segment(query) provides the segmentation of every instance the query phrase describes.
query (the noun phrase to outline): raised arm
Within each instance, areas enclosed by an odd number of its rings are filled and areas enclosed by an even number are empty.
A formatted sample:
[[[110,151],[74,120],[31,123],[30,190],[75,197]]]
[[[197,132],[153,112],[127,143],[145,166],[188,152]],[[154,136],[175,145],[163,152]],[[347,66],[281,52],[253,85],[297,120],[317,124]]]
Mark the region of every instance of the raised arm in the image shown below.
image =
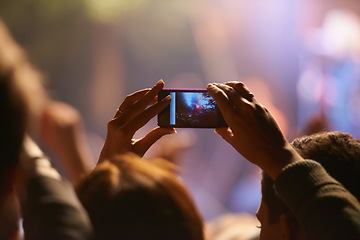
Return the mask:
[[[212,84],[207,87],[208,91],[214,98],[230,128],[215,129],[216,131],[240,153],[251,162],[258,166],[273,179],[275,183],[274,187],[279,197],[295,215],[308,237],[312,239],[360,239],[360,205],[358,200],[346,189],[326,172],[323,166],[312,161],[304,160],[286,140],[271,113],[257,101],[243,83],[235,82],[230,82],[225,84]]]
[[[48,102],[41,115],[39,126],[39,133],[40,139],[44,146],[53,153],[65,171],[68,178],[73,184],[77,182],[81,176],[87,173],[92,167],[94,163],[86,137],[86,133],[81,114],[72,106],[63,102],[55,101],[51,101]]]

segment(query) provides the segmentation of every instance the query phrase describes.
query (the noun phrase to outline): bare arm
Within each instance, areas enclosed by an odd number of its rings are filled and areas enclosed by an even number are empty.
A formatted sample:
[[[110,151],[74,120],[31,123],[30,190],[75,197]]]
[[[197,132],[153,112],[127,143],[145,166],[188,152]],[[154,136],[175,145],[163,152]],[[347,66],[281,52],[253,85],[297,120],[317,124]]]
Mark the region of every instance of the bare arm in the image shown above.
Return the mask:
[[[45,146],[57,157],[64,169],[71,182],[73,183],[77,182],[79,178],[90,170],[94,162],[91,155],[86,137],[86,134],[82,118],[77,109],[66,103],[55,101],[50,101],[45,108],[42,113],[40,121],[39,132],[40,139]]]

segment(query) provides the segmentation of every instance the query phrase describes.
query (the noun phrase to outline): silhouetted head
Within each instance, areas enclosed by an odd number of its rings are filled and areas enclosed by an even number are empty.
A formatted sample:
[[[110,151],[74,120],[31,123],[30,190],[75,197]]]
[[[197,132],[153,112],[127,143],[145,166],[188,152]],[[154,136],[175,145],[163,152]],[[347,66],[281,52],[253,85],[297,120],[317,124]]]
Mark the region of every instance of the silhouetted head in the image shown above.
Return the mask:
[[[300,137],[294,140],[291,144],[294,149],[305,159],[311,159],[321,164],[328,173],[328,174],[339,182],[360,201],[360,190],[359,186],[360,170],[360,141],[352,137],[350,134],[338,132],[323,132],[307,136]],[[300,228],[295,218],[283,201],[278,197],[274,190],[274,182],[267,174],[263,172],[262,187],[262,202],[266,209],[268,217],[268,224],[278,224],[282,216],[286,216],[289,225],[293,234],[295,235],[299,232]]]
[[[26,55],[20,46],[15,42],[5,24],[0,20],[0,154],[0,225],[0,239],[7,239],[15,233],[16,234],[19,219],[18,212],[17,200],[15,199],[13,186],[16,180],[16,171],[18,167],[18,160],[22,145],[24,135],[30,124],[36,117],[41,110],[41,106],[46,95],[45,90],[42,85],[42,78],[38,71],[30,64]]]
[[[195,205],[188,192],[179,181],[174,171],[174,165],[167,161],[162,159],[144,160],[136,155],[131,154],[127,155],[122,155],[99,164],[94,170],[80,182],[77,188],[78,195],[81,201],[88,212],[94,228],[97,239],[131,239],[135,240],[146,239],[152,239],[163,240],[168,239],[177,240],[188,240],[203,239],[203,221]]]

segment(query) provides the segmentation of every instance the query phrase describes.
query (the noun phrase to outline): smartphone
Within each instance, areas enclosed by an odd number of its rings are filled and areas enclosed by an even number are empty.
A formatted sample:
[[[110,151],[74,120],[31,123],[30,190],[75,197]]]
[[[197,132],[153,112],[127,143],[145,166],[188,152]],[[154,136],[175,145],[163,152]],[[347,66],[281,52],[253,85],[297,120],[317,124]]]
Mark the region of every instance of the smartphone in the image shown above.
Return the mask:
[[[158,95],[158,101],[160,101],[168,95],[171,95],[171,101],[168,107],[158,114],[158,125],[164,127],[193,128],[210,128],[227,127],[227,125],[223,118],[223,117],[214,100],[207,91],[206,89],[163,89]]]

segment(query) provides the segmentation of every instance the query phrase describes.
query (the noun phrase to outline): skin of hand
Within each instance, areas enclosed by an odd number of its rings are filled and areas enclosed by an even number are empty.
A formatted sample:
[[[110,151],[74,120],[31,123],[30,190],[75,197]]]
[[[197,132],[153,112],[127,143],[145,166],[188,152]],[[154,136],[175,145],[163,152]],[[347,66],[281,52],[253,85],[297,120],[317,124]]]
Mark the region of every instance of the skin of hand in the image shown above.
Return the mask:
[[[167,134],[176,133],[176,129],[172,128],[157,127],[153,129],[143,137],[140,139],[133,139],[135,132],[146,124],[151,119],[164,109],[170,104],[171,98],[170,96],[166,97],[157,103],[157,96],[164,86],[164,82],[160,79],[153,88],[140,90],[132,94],[128,95],[118,109],[113,119],[108,122],[107,129],[107,134],[105,142],[99,158],[99,163],[115,155],[130,152],[134,153],[142,157],[145,153],[158,139]]]
[[[39,137],[42,142],[51,152],[55,154],[63,167],[71,182],[75,183],[82,175],[87,173],[91,167],[90,166],[93,162],[89,147],[86,139],[86,135],[82,118],[77,109],[66,103],[55,101],[49,101],[43,111],[41,115],[39,127]]]
[[[207,89],[210,94],[215,100],[222,113],[224,118],[230,128],[219,128],[214,131],[229,143],[242,155],[248,160],[261,168],[271,177],[275,179],[283,168],[287,165],[293,162],[303,160],[284,137],[275,119],[267,109],[255,99],[253,94],[249,90],[242,82],[233,82],[235,81],[222,84],[208,84]]]

